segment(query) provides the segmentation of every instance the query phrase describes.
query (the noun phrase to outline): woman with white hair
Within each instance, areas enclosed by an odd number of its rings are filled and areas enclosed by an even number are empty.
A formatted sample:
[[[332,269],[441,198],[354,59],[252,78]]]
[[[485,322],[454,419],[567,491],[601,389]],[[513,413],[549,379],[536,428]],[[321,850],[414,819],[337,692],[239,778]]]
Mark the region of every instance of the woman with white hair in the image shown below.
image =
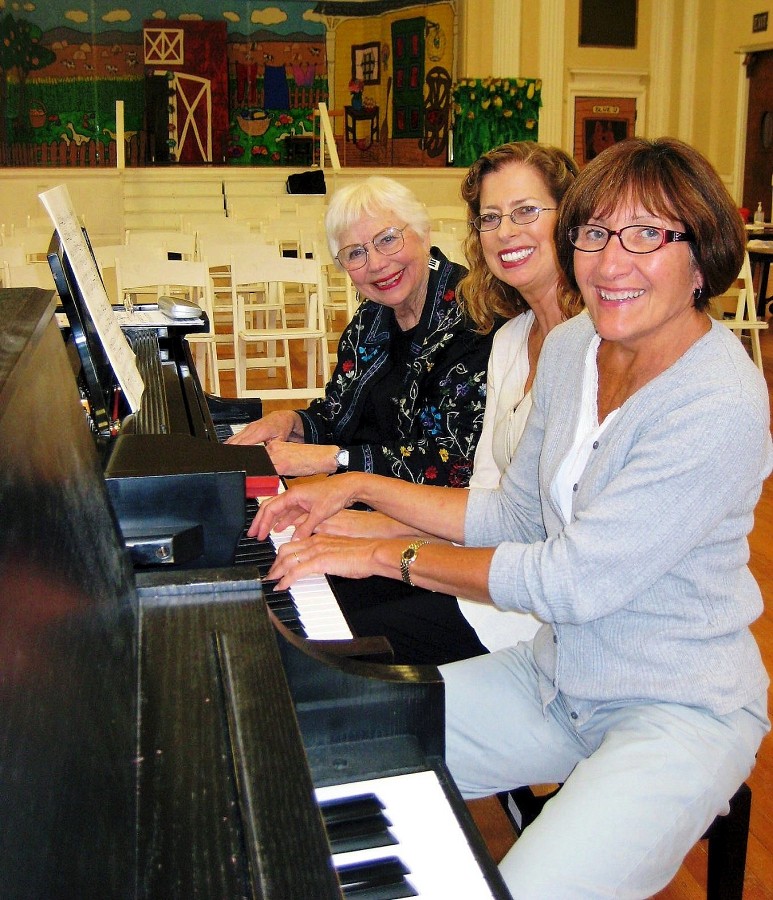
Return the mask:
[[[387,177],[375,177],[345,187],[332,195],[325,221],[331,253],[350,277],[359,294],[361,305],[339,340],[337,365],[323,398],[311,402],[307,409],[275,411],[252,423],[229,442],[241,444],[264,443],[279,474],[296,476],[352,470],[386,475],[412,482],[462,487],[468,484],[483,420],[487,363],[496,327],[481,335],[456,298],[456,285],[466,270],[430,246],[430,221],[424,206],[405,185]]]

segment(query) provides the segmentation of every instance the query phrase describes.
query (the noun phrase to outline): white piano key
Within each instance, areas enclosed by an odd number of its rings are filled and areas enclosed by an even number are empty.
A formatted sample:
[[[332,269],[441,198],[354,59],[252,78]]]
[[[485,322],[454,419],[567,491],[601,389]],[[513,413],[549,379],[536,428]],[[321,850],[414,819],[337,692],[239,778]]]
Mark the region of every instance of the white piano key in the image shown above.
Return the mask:
[[[308,638],[314,640],[328,640],[351,639],[353,635],[334,594],[324,574],[302,578],[293,585],[290,592],[298,608],[301,622]],[[291,526],[280,531],[271,532],[270,538],[275,549],[290,540],[295,528]]]
[[[493,895],[435,773],[431,770],[318,788],[316,794],[318,802],[372,792],[376,794],[385,806],[384,813],[391,822],[390,830],[398,840],[398,845],[334,854],[333,861],[336,866],[398,856],[411,871],[406,877],[417,891],[421,900],[492,900]]]

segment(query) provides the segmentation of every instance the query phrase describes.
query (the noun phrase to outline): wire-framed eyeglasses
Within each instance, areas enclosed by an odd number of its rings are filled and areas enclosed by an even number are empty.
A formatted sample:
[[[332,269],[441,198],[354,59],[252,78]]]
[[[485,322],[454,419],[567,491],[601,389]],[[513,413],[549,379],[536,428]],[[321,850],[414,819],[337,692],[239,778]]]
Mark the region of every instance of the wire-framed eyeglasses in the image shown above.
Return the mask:
[[[408,226],[399,227],[391,226],[378,233],[369,241],[359,244],[352,244],[339,249],[336,258],[345,270],[352,271],[362,268],[367,262],[369,252],[366,245],[371,244],[373,248],[383,255],[392,255],[400,251],[404,245],[404,231]]]
[[[500,214],[491,212],[482,214],[473,219],[470,223],[480,232],[492,231],[498,229],[503,218],[508,217],[515,225],[524,225],[529,224],[537,220],[542,211],[555,211],[556,207],[540,207],[533,205],[525,205],[514,209],[510,213]]]
[[[572,227],[568,231],[569,240],[576,249],[582,252],[598,252],[604,249],[613,235],[617,235],[622,247],[629,252],[637,254],[652,253],[668,243],[695,240],[691,234],[649,225],[630,225],[618,230],[611,230],[599,225],[585,224]]]

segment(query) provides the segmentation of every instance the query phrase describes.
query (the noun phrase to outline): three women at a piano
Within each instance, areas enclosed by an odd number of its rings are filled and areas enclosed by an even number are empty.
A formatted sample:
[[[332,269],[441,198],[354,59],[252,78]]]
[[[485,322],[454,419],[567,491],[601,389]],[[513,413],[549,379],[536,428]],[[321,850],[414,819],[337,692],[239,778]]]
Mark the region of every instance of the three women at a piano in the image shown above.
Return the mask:
[[[295,487],[261,507],[252,530],[263,536],[273,524],[297,523],[296,538],[280,551],[272,573],[281,588],[312,572],[334,572],[354,577],[376,574],[534,614],[544,623],[532,641],[446,666],[447,762],[463,796],[478,798],[525,784],[564,783],[502,861],[501,869],[514,897],[650,896],[669,883],[687,853],[748,775],[769,725],[766,709],[767,674],[749,626],[762,612],[761,593],[747,565],[754,507],[773,464],[768,393],[763,378],[734,334],[707,315],[708,301],[728,288],[741,268],[746,235],[735,205],[710,163],[689,146],[672,139],[634,139],[612,145],[583,169],[563,200],[556,227],[557,256],[569,283],[580,288],[588,310],[551,331],[541,353],[527,426],[497,490],[450,490],[355,473]],[[365,503],[427,534],[422,540],[354,538],[313,533],[320,522],[356,501]]]

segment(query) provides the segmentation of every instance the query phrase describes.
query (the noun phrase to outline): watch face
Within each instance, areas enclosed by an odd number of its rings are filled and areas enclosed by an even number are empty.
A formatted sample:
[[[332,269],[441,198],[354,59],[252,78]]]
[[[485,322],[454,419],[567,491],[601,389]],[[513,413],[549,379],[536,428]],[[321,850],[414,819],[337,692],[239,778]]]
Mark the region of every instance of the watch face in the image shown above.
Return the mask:
[[[408,562],[412,562],[416,555],[416,549],[412,547],[408,547],[403,553],[403,559]]]

